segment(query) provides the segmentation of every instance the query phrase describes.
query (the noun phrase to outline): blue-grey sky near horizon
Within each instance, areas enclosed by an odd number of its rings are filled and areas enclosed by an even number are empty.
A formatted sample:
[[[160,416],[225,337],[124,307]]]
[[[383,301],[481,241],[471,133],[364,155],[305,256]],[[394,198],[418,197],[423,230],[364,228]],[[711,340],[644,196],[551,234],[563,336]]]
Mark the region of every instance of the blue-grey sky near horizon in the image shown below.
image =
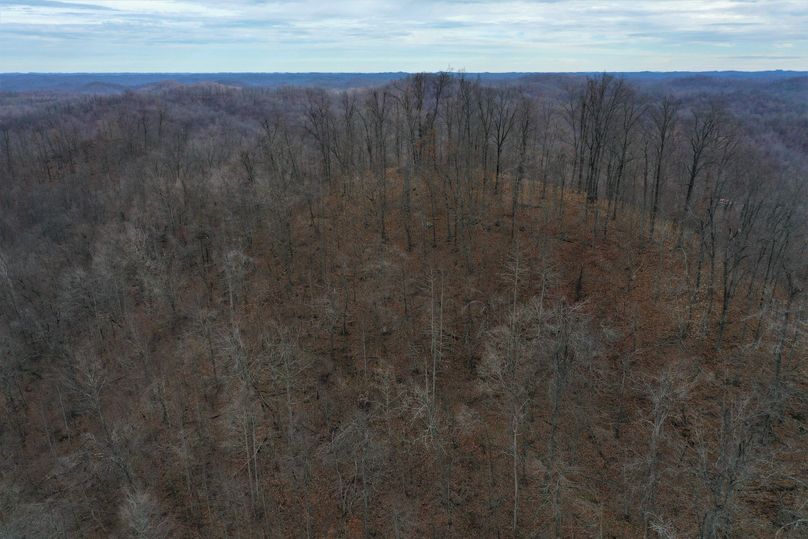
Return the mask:
[[[433,71],[450,68],[471,71],[541,71],[808,70],[808,0],[636,0],[408,1],[369,0],[345,1],[281,0],[0,0],[0,72],[311,72]]]

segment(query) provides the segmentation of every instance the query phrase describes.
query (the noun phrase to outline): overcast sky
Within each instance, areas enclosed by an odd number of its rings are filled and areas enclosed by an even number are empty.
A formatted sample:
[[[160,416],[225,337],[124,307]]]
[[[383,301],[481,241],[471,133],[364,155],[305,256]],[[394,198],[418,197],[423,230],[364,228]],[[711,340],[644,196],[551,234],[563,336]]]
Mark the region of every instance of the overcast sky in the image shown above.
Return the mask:
[[[210,72],[267,71],[433,71],[450,68],[473,71],[624,71],[808,69],[808,0],[642,0],[425,1],[361,0],[357,1],[169,0],[0,0],[0,71],[108,72],[137,71]]]

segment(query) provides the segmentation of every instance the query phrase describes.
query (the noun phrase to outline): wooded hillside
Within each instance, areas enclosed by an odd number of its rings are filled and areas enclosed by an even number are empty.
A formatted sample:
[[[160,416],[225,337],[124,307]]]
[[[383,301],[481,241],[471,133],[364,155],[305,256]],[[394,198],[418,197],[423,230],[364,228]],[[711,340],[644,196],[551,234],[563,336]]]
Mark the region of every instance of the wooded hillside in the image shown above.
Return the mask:
[[[460,74],[414,75],[384,86],[353,90],[235,88],[217,84],[167,85],[112,96],[0,94],[0,537],[802,537],[808,529],[808,373],[806,369],[806,265],[807,111],[774,104],[741,111],[736,103],[760,103],[754,92],[734,102],[715,93],[643,88],[612,76],[556,78],[552,82],[486,85]]]

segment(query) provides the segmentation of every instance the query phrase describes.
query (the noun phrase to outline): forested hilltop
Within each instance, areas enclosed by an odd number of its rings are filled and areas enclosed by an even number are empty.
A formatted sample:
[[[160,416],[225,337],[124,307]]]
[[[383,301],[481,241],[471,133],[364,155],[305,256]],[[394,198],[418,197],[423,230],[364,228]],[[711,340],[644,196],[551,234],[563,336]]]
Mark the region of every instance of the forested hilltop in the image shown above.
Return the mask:
[[[41,92],[0,94],[0,507],[0,537],[802,537],[808,533],[808,385],[806,333],[808,117],[804,77],[724,82],[701,78],[532,75],[510,80],[441,73],[402,76],[357,88],[260,88],[209,82],[153,84],[108,95]]]
[[[267,73],[236,72],[232,73],[12,73],[0,73],[0,92],[32,92],[102,94],[119,94],[128,91],[141,91],[164,83],[185,84],[214,83],[243,88],[313,87],[328,89],[343,89],[383,85],[407,78],[410,74],[404,72],[356,73],[323,72]],[[736,85],[747,90],[757,88],[771,92],[779,85],[800,84],[804,91],[808,76],[808,71],[790,71],[776,70],[751,72],[728,71],[676,72],[629,72],[616,74],[633,83],[648,85],[656,84],[685,87],[708,86],[729,91]],[[479,73],[465,73],[464,77],[490,84],[528,84],[537,80],[559,81],[568,78],[578,78],[598,74],[587,73],[483,72]]]

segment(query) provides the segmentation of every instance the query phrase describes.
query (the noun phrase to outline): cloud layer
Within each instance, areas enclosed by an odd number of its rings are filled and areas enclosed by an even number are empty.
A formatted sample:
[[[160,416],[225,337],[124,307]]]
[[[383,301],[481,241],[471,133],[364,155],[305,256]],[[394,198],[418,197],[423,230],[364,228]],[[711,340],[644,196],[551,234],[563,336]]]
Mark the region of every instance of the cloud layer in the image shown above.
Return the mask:
[[[808,3],[804,0],[630,0],[416,1],[361,0],[355,1],[161,0],[0,0],[0,71],[432,71],[451,67],[471,71],[635,71],[639,70],[786,69],[808,70]]]

